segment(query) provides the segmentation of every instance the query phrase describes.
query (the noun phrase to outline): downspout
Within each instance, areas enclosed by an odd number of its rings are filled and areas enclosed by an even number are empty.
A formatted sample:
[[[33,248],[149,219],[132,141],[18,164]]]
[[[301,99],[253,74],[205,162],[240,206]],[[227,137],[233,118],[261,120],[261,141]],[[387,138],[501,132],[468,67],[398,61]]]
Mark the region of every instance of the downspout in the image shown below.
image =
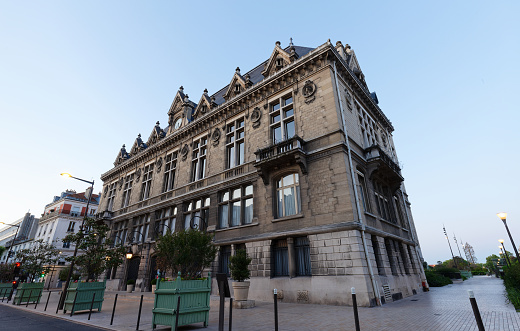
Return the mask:
[[[406,217],[409,227],[411,236],[414,243],[415,249],[417,256],[419,259],[419,266],[422,273],[420,276],[421,276],[421,281],[426,281],[426,278],[422,276],[425,275],[424,270],[422,263],[421,258],[422,257],[418,249],[418,242],[415,237],[414,230],[411,225],[411,222],[409,216],[408,209],[402,188],[401,190],[401,194],[404,206]]]
[[[358,220],[361,225],[361,235],[365,256],[369,270],[369,274],[371,281],[376,302],[376,305],[381,306],[380,295],[377,287],[368,253],[368,250],[365,238],[365,225],[362,218],[358,194],[357,191],[357,183],[355,177],[355,173],[353,168],[350,145],[349,144],[349,139],[344,117],[343,112],[342,100],[338,84],[336,65],[336,61],[334,61],[334,71],[335,83],[339,102],[342,126],[345,136],[348,157],[351,177],[352,179],[353,188],[356,205]]]

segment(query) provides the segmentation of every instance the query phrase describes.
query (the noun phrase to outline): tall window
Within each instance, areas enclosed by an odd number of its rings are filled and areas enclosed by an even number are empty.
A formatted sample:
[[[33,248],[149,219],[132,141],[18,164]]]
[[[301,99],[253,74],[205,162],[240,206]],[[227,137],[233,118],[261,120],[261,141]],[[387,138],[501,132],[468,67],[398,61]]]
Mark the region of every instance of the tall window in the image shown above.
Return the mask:
[[[75,225],[76,223],[72,221],[71,221],[68,226],[67,231],[68,232],[74,232]]]
[[[141,197],[140,201],[141,200],[147,199],[149,197],[150,193],[154,164],[150,164],[150,165],[145,166],[144,171],[142,176]]]
[[[126,221],[122,221],[115,223],[114,228],[114,244],[117,245],[121,244],[121,245],[125,244],[127,240],[128,230],[128,220],[124,220]]]
[[[203,137],[193,142],[192,163],[191,177],[191,181],[199,180],[204,178],[206,173],[206,163],[207,141],[207,137]]]
[[[210,198],[201,198],[203,199],[198,199],[188,202],[184,204],[184,211],[185,229],[189,229],[191,224],[191,220],[193,219],[193,223],[198,227],[202,227],[206,225],[207,227],[208,216],[208,212],[210,204]],[[201,224],[201,219],[204,220],[205,224]]]
[[[377,182],[373,181],[374,189],[374,193],[377,207],[379,215],[384,219],[392,222],[396,224],[395,214],[392,209],[388,198],[388,189]]]
[[[381,260],[381,256],[378,239],[377,238],[375,235],[372,235],[371,238],[372,245],[375,257],[376,263],[376,265],[378,269],[378,274],[380,275],[385,275],[383,265]]]
[[[271,105],[270,120],[271,136],[274,144],[289,139],[295,135],[294,112],[293,104],[293,100],[292,96],[286,96],[288,97],[281,98],[275,103]]]
[[[403,212],[401,202],[400,204],[400,199],[396,196],[394,196],[394,205],[396,212],[397,216],[397,220],[398,222],[401,226],[406,228],[406,224]]]
[[[108,197],[107,202],[107,209],[108,211],[112,211],[115,198],[116,190],[116,182],[112,183],[109,186],[107,197]]]
[[[275,277],[280,276],[289,276],[288,263],[288,247],[286,239],[281,239],[274,241],[273,246],[273,272]]]
[[[397,267],[398,262],[395,253],[393,245],[393,241],[387,238],[385,238],[385,246],[391,269],[393,275],[397,275],[398,274]]]
[[[78,207],[74,206],[76,207],[72,207],[72,209],[70,213],[71,216],[76,217],[80,216],[80,207]]]
[[[177,161],[177,152],[174,152],[167,155],[165,161],[165,167],[163,185],[163,192],[166,192],[173,189],[174,185],[175,176]]]
[[[148,236],[149,226],[150,220],[150,216],[151,215],[147,214],[146,215],[142,215],[134,219],[134,225],[129,236],[133,243],[140,243],[145,241]]]
[[[229,264],[229,260],[231,255],[231,246],[227,245],[229,246],[220,246],[219,259],[219,273],[225,273],[226,275],[230,276]]]
[[[237,226],[251,223],[253,218],[253,185],[248,185],[220,192],[219,197],[219,228],[226,228],[230,226]]]
[[[296,276],[310,276],[311,274],[310,251],[310,247],[309,242],[307,237],[294,238],[296,262]]]
[[[227,169],[243,164],[244,162],[244,123],[244,119],[242,118],[233,122],[227,126],[226,142],[227,164]]]
[[[123,208],[129,205],[132,188],[132,187],[134,176],[133,172],[132,174],[126,176],[124,183],[123,192],[122,203],[121,208]]]
[[[369,204],[369,202],[367,198],[367,192],[365,178],[363,174],[359,172],[358,173],[358,187],[359,197],[361,200],[364,210],[368,212],[370,211]]]
[[[168,231],[175,232],[176,219],[177,211],[177,207],[170,207],[160,210],[156,211],[155,232],[159,234],[165,235]]]
[[[297,214],[301,212],[300,199],[300,194],[299,177],[297,173],[293,173],[285,176],[278,180],[276,188],[277,192],[277,217],[279,218],[283,217]]]

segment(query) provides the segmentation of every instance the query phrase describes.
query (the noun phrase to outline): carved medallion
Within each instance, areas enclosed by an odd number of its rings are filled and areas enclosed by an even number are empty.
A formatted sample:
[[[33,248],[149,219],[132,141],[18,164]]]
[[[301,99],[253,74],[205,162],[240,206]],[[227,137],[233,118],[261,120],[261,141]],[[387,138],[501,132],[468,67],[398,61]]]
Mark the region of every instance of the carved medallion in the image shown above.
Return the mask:
[[[217,146],[219,143],[221,136],[221,132],[219,128],[216,128],[211,135],[211,138],[213,146]]]
[[[309,104],[315,100],[316,86],[312,81],[308,80],[305,83],[304,87],[302,89],[302,93],[305,98],[305,103]]]
[[[252,111],[251,118],[253,128],[256,128],[260,126],[260,122],[262,115],[262,113],[258,107],[254,107],[256,108]]]
[[[181,150],[181,154],[183,162],[185,160],[186,160],[189,150],[189,148],[187,144],[185,144]]]
[[[163,162],[163,158],[161,156],[156,163],[157,169],[157,173],[160,173]]]

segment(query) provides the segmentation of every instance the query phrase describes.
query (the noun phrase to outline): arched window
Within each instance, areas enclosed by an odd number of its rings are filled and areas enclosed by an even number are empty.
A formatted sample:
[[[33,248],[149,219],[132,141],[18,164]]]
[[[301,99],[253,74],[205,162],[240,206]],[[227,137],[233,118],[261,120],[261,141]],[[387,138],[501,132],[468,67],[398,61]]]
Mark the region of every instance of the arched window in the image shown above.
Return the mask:
[[[297,214],[301,212],[300,188],[299,183],[299,177],[297,173],[292,173],[284,176],[277,181],[276,189],[277,203],[277,217],[279,218],[283,217]]]

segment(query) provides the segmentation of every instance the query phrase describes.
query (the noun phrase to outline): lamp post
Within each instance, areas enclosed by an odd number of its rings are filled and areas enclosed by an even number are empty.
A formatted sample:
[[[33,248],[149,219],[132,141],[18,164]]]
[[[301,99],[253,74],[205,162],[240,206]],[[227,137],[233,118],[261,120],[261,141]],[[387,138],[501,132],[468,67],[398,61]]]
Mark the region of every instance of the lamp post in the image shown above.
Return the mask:
[[[511,265],[509,259],[507,255],[507,253],[504,253],[505,249],[503,249],[503,246],[498,246],[500,250],[502,255],[505,255],[507,264],[509,266]]]
[[[83,236],[83,232],[84,224],[88,214],[89,206],[93,191],[94,181],[89,181],[79,178],[73,176],[68,173],[62,173],[59,175],[66,177],[72,178],[77,180],[91,184],[91,188],[90,193],[88,198],[87,196],[87,204],[85,214],[81,225],[78,233],[79,239],[75,244],[75,248],[69,270],[65,285],[65,289],[62,293],[60,299],[59,306],[58,304],[59,309],[63,309],[66,294],[70,281],[75,263],[75,258],[76,258],[80,241]]]
[[[517,249],[513,239],[506,222],[507,214],[508,213],[502,212],[496,214],[502,220],[504,224],[508,234],[511,242],[518,261],[520,262],[520,257]]]
[[[456,268],[458,269],[458,266],[453,253],[451,245],[449,241],[449,239],[446,231],[444,225],[443,228],[446,239],[448,242],[452,257]]]
[[[500,239],[498,240],[501,245],[498,247],[502,247],[507,261],[510,266],[510,263],[507,251],[504,244],[504,240],[502,239]]]
[[[9,248],[7,255],[6,264],[8,263],[10,256],[12,247],[15,243],[20,226],[21,225],[16,225],[8,224],[4,222],[0,222],[0,224],[3,224],[9,226],[18,228],[17,229],[15,235]]]

